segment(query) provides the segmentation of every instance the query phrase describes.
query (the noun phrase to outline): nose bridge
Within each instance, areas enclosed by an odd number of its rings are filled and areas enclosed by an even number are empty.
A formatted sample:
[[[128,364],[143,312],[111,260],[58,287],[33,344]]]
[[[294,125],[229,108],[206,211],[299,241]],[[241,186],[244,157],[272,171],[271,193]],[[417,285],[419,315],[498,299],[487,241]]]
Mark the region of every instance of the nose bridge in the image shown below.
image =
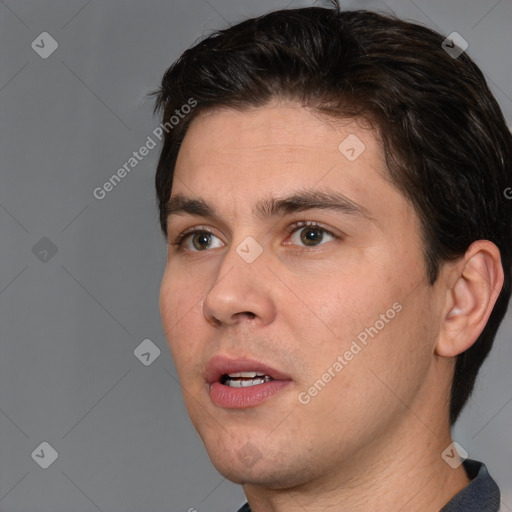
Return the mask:
[[[243,277],[250,277],[253,273],[261,275],[263,269],[264,251],[263,245],[250,234],[245,234],[243,238],[234,239],[225,254],[220,265],[216,283],[225,276],[227,272],[234,272]]]
[[[218,322],[225,323],[233,323],[241,312],[252,318],[256,316],[268,321],[268,316],[273,309],[272,303],[263,279],[264,269],[263,248],[252,235],[245,238],[229,247],[219,266],[217,278],[206,295],[203,304],[203,315],[208,321],[214,319]]]
[[[214,288],[225,286],[234,290],[239,287],[253,287],[256,283],[258,276],[261,277],[263,269],[262,267],[263,261],[263,247],[251,236],[246,236],[245,238],[230,246],[225,255],[219,267],[217,279],[212,287],[211,292]]]

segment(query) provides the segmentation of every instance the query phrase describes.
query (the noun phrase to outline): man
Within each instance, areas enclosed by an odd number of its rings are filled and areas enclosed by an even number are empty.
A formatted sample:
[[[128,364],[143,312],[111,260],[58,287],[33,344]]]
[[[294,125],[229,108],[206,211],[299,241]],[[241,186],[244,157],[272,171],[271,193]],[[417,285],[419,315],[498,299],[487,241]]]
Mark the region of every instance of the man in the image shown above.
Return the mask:
[[[240,511],[264,512],[317,511],[498,511],[500,492],[483,463],[459,459],[449,431],[471,393],[479,368],[488,354],[511,293],[511,204],[503,192],[511,186],[512,138],[499,107],[478,68],[465,53],[450,52],[442,36],[426,28],[373,12],[307,8],[274,12],[216,33],[186,51],[164,76],[157,100],[166,134],[156,176],[161,227],[168,240],[168,258],[159,298],[164,329],[182,386],[186,407],[215,467],[225,477],[242,485],[248,501]]]

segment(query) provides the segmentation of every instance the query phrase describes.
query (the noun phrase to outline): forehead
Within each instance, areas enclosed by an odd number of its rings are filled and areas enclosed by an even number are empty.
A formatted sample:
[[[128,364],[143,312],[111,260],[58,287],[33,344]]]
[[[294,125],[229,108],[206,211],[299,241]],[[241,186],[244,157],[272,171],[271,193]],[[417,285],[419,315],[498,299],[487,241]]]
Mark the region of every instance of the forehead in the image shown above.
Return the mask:
[[[176,164],[173,191],[187,186],[196,191],[201,187],[204,191],[216,189],[223,185],[225,193],[255,192],[266,187],[276,189],[299,183],[303,186],[335,186],[344,184],[358,194],[358,181],[370,175],[375,182],[376,174],[385,176],[387,172],[378,136],[364,121],[356,119],[346,119],[334,121],[293,103],[283,104],[275,103],[242,111],[227,109],[203,112],[191,124],[181,146]]]
[[[314,149],[320,149],[334,156],[339,156],[339,144],[343,140],[339,138],[355,132],[371,150],[379,152],[380,148],[376,132],[370,129],[367,122],[362,119],[334,119],[292,102],[282,103],[275,101],[267,105],[239,110],[225,108],[202,112],[192,121],[179,154],[186,152],[192,140],[195,154],[199,156],[205,151],[212,148],[227,155],[244,150],[258,149],[262,155],[271,154],[279,147],[283,153],[287,149],[292,153],[307,153]]]

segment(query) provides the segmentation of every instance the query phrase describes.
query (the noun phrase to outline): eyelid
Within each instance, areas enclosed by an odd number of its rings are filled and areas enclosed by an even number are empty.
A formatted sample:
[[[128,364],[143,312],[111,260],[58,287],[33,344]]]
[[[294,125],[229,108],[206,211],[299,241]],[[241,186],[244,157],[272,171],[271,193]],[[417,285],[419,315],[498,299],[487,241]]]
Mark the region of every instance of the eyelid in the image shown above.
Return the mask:
[[[286,230],[292,235],[304,228],[311,227],[309,228],[318,229],[337,240],[344,239],[346,236],[343,234],[339,235],[335,233],[331,230],[324,226],[323,224],[316,221],[303,220],[299,220],[286,227]],[[322,246],[327,244],[322,244],[311,246],[302,246],[295,244],[286,244],[289,245],[296,245],[302,250],[314,249]]]
[[[326,227],[323,224],[316,221],[304,220],[297,220],[285,228],[290,233],[295,232],[298,228],[307,227],[311,227],[321,229],[330,234],[334,236],[336,235],[333,233]]]
[[[288,233],[292,234],[302,228],[309,227],[320,229],[329,235],[336,239],[342,239],[346,237],[346,234],[338,235],[319,222],[302,219],[294,222],[285,228]],[[210,227],[203,225],[196,225],[185,229],[181,232],[169,242],[170,245],[177,246],[179,250],[183,248],[183,244],[187,236],[192,234],[205,232],[216,236]],[[308,249],[308,245],[301,248]],[[207,252],[205,251],[191,251],[194,252]],[[317,246],[312,246],[310,248],[319,247]],[[319,244],[320,246],[325,244]]]
[[[210,233],[212,232],[210,227],[203,225],[195,225],[197,226],[192,226],[188,228],[187,228],[180,233],[177,238],[191,233],[197,231],[204,231]]]
[[[183,243],[185,239],[188,235],[197,233],[198,232],[205,232],[210,234],[214,234],[211,228],[204,225],[198,225],[187,228],[181,232],[171,240],[169,242],[170,245],[179,246]]]

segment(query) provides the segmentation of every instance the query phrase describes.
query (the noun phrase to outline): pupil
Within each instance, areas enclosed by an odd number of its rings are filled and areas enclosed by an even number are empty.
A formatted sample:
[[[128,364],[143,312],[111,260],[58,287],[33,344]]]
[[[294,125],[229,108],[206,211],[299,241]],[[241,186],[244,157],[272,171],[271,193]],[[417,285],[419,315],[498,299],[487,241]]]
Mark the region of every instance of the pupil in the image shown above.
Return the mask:
[[[307,245],[313,245],[308,243],[310,242],[317,242],[322,240],[323,235],[321,231],[317,228],[309,228],[305,230],[303,230],[303,232],[302,241]]]
[[[194,245],[197,249],[201,249],[208,245],[210,240],[210,235],[205,233],[201,233],[196,235],[196,237],[194,237]]]

